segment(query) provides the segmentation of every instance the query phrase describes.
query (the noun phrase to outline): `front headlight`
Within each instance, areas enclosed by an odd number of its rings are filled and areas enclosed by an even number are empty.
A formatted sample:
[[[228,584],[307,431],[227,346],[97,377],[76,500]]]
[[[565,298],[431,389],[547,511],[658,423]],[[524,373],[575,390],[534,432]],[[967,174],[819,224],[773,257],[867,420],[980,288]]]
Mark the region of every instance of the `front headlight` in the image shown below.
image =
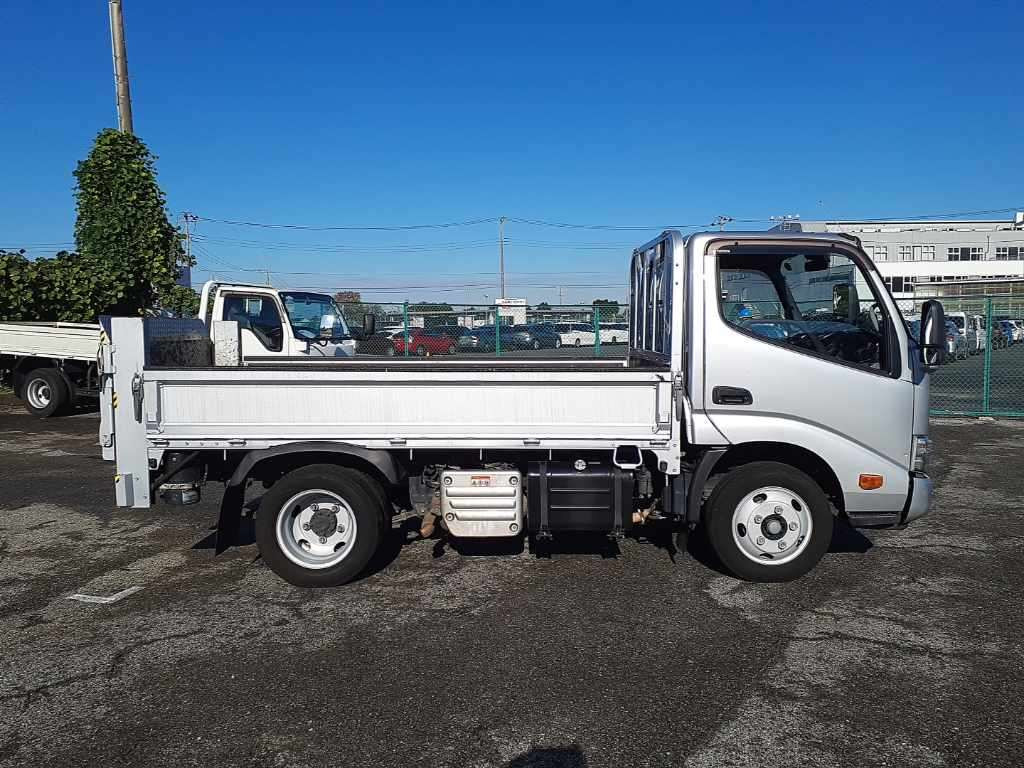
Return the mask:
[[[931,441],[929,437],[924,435],[915,435],[913,439],[912,462],[911,469],[916,472],[926,472],[928,457],[931,450]]]

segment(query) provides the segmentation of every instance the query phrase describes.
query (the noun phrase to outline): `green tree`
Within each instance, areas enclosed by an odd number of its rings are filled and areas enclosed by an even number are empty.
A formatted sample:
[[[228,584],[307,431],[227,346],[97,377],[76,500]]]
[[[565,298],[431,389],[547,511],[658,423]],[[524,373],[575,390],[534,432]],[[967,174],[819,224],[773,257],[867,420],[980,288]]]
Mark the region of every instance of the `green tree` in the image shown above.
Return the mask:
[[[594,299],[592,303],[594,310],[598,317],[599,321],[609,321],[618,316],[620,305],[618,301],[606,299]]]
[[[385,317],[386,311],[381,305],[362,301],[360,292],[354,291],[339,291],[334,294],[334,299],[341,309],[349,325],[353,325],[358,327],[363,325],[363,319],[365,315],[374,315],[379,323]]]
[[[77,186],[76,254],[63,251],[52,258],[29,260],[23,251],[0,251],[0,319],[92,322],[101,314],[137,315],[157,306],[185,315],[194,315],[198,307],[198,296],[188,288],[175,284],[186,261],[180,235],[167,219],[163,194],[155,180],[154,157],[137,137],[108,129],[99,134],[89,156],[74,170]]]
[[[84,297],[91,295],[90,320],[99,314],[141,314],[146,308],[180,306],[190,298],[175,284],[186,261],[179,233],[167,218],[164,194],[156,182],[155,157],[138,137],[108,128],[99,134],[89,155],[75,170],[77,209],[75,236],[78,254],[73,272],[82,285],[78,293]]]

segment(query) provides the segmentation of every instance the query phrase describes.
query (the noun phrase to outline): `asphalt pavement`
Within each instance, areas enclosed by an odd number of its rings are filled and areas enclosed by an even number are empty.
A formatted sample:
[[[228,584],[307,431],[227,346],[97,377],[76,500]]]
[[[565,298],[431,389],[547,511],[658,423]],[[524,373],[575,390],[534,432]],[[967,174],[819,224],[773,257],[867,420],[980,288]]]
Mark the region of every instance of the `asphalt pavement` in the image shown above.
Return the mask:
[[[0,765],[5,766],[681,766],[1018,766],[1024,749],[1024,568],[1024,528],[1019,502],[1024,489],[1024,423],[947,420],[935,422],[937,494],[932,514],[904,531],[861,534],[841,526],[825,559],[808,577],[783,585],[744,584],[716,570],[701,547],[674,560],[662,539],[629,538],[615,548],[598,539],[566,543],[550,557],[460,553],[440,542],[416,539],[415,520],[397,520],[387,548],[365,577],[343,588],[304,591],[283,583],[262,564],[244,529],[242,544],[217,557],[211,547],[219,493],[212,485],[198,506],[137,511],[114,508],[111,467],[100,459],[94,413],[36,422],[8,397],[0,397]],[[72,595],[113,596],[135,588],[115,603],[99,604],[67,599]]]

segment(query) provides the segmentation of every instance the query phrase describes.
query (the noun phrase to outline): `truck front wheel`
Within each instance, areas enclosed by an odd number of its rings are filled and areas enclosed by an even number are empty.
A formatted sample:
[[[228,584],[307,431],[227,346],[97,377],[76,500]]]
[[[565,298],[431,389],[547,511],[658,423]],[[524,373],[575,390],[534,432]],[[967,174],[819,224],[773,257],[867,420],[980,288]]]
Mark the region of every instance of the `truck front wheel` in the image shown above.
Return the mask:
[[[385,516],[381,500],[384,496],[374,486],[375,480],[356,470],[321,463],[294,470],[275,483],[263,497],[256,518],[256,538],[262,558],[276,574],[295,586],[308,587],[336,586],[352,580],[363,570],[376,551],[383,536]]]
[[[795,467],[775,462],[756,462],[733,469],[718,482],[705,508],[705,524],[711,546],[725,567],[740,579],[761,582],[782,582],[798,578],[812,569],[825,553],[831,541],[833,517],[827,497],[815,481]]]
[[[21,392],[21,397],[28,411],[33,415],[39,418],[46,418],[60,412],[67,404],[70,397],[66,383],[60,373],[52,368],[38,368],[29,372],[25,377]]]

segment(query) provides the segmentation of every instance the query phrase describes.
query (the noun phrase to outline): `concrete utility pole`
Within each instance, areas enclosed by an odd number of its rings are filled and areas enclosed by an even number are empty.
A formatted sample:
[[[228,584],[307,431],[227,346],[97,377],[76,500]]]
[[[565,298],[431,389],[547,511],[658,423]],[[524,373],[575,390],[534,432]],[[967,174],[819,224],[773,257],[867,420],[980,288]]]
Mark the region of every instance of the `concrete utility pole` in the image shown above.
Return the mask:
[[[191,266],[192,260],[191,245],[192,243],[190,225],[198,221],[198,217],[188,212],[183,212],[182,217],[184,224],[185,233],[186,253],[187,261]]]
[[[500,298],[505,299],[505,280],[504,257],[504,225],[507,218],[503,216],[499,218],[499,278]]]
[[[108,0],[112,48],[118,116],[119,130],[129,134],[133,133],[133,126],[131,102],[128,74],[122,8],[121,0]]]

